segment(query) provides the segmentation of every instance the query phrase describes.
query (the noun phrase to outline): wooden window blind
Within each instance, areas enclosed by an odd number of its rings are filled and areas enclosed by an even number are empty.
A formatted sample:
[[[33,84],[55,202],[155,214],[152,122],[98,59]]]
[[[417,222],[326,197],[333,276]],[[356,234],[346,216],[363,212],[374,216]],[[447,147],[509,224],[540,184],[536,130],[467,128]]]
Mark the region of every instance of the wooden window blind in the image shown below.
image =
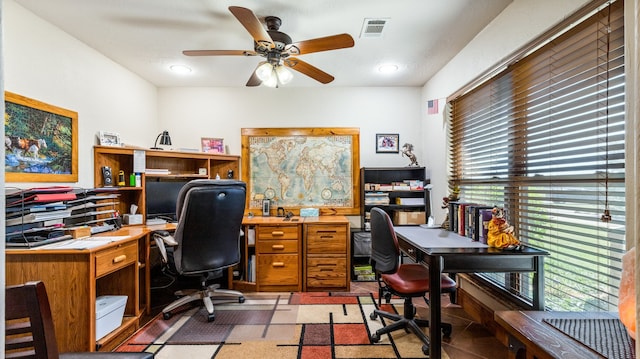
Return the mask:
[[[545,259],[545,295],[547,308],[553,310],[617,311],[617,297],[621,267],[621,257],[625,250],[624,146],[625,122],[624,17],[623,1],[603,4],[577,24],[567,25],[565,31],[527,55],[512,63],[493,77],[449,102],[450,186],[459,186],[462,201],[506,207],[509,222],[516,227],[516,236],[523,242],[549,251],[552,255]],[[525,274],[481,274],[485,278],[527,301],[532,298],[531,276]],[[605,210],[611,215],[611,221],[601,221]]]

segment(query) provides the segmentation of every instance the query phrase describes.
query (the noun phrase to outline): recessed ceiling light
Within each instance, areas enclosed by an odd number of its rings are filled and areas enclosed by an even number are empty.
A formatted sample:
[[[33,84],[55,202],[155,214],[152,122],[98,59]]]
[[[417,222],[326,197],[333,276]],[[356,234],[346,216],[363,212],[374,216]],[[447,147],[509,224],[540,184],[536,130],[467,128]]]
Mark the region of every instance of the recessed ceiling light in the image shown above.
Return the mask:
[[[191,73],[192,69],[188,67],[183,65],[172,65],[168,68],[174,72],[178,73],[179,74],[186,74]]]
[[[398,71],[399,68],[398,65],[392,64],[384,64],[380,66],[379,65],[378,70],[379,72],[385,74],[393,73],[397,71]]]

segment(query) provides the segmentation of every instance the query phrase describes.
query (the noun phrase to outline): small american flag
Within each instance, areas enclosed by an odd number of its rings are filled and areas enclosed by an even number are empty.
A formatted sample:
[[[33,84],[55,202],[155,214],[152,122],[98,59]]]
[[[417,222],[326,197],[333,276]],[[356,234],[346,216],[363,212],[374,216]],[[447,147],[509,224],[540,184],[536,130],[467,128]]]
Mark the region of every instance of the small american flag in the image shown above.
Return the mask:
[[[438,100],[436,99],[434,100],[429,100],[427,104],[427,113],[430,114],[438,114]]]

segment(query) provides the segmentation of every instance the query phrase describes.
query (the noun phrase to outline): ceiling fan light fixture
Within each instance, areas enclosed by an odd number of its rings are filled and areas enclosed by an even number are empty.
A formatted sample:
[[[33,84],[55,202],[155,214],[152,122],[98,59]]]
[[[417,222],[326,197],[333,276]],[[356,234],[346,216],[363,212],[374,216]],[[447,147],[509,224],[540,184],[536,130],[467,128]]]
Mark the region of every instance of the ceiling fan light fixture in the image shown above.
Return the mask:
[[[293,76],[292,72],[280,64],[279,66],[277,66],[275,70],[277,77],[279,83],[283,85],[287,84],[292,80]]]
[[[256,71],[256,75],[262,82],[266,82],[271,80],[274,76],[273,75],[273,67],[270,63],[266,62],[265,63],[257,67]]]

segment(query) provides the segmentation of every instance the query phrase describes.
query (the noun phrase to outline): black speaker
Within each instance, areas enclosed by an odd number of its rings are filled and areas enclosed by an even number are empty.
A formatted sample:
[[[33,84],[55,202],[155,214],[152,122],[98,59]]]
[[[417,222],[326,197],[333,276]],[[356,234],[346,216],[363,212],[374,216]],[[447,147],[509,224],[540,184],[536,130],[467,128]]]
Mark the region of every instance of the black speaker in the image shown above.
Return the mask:
[[[113,177],[112,173],[111,168],[107,166],[103,166],[102,168],[103,186],[106,187],[113,186]]]

